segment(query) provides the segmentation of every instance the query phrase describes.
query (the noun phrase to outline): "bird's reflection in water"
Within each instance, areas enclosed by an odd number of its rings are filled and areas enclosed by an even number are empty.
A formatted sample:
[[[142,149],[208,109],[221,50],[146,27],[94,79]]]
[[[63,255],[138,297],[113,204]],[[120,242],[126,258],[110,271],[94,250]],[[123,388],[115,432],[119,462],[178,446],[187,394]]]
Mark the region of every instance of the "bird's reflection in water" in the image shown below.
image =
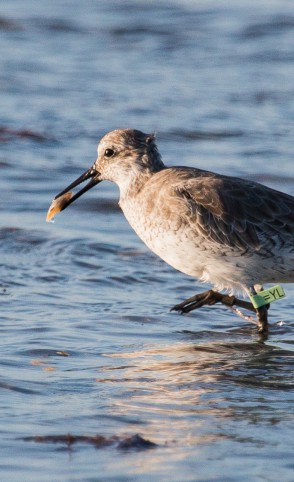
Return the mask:
[[[205,335],[200,342],[184,342],[158,348],[108,355],[111,359],[111,363],[103,366],[99,371],[101,376],[96,381],[107,383],[116,384],[117,390],[111,410],[113,415],[123,417],[126,423],[130,422],[130,431],[133,431],[132,422],[142,425],[144,435],[159,443],[177,443],[189,445],[209,444],[221,439],[245,441],[260,445],[266,436],[262,430],[252,431],[252,426],[257,424],[264,425],[278,423],[285,420],[285,414],[279,398],[279,392],[283,392],[283,402],[288,405],[294,386],[293,376],[294,358],[294,351],[277,348],[255,340],[247,342],[241,341],[216,341],[205,342]],[[193,332],[185,336],[193,339]]]

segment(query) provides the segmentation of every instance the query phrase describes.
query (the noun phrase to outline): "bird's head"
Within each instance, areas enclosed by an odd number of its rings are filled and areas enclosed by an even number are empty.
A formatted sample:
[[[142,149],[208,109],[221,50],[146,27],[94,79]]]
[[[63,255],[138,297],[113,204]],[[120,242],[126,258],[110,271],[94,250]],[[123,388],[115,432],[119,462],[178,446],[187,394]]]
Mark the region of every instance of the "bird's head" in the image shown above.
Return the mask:
[[[132,184],[140,179],[144,180],[154,173],[164,168],[161,158],[155,143],[155,136],[152,134],[145,134],[140,131],[132,129],[119,129],[111,132],[105,135],[99,143],[97,151],[98,156],[93,166],[84,173],[77,179],[55,197],[48,211],[47,217],[47,221],[51,220],[57,213],[63,210],[83,194],[97,184],[104,180],[108,180],[116,183],[120,187],[121,196]],[[74,194],[70,191],[82,183],[87,180],[90,181],[80,190]]]

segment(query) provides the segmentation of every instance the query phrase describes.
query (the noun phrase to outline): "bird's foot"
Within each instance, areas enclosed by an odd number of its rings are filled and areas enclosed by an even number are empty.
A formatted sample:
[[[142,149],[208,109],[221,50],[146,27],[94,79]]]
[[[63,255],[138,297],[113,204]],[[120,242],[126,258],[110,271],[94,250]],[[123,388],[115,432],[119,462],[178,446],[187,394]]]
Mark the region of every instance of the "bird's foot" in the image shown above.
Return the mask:
[[[266,305],[256,309],[253,307],[252,303],[245,301],[229,295],[223,294],[213,290],[207,290],[183,301],[183,302],[176,305],[170,311],[178,311],[182,313],[187,313],[206,305],[210,306],[215,304],[220,303],[230,308],[233,312],[247,321],[256,324],[260,333],[266,333],[268,330],[268,322],[267,317],[269,305]],[[235,306],[243,308],[256,313],[258,319],[256,320],[251,316],[243,314],[238,308],[235,308]]]
[[[258,325],[258,321],[253,316],[244,314],[239,308],[236,308],[232,306],[230,308],[232,312],[240,317],[245,320],[255,325]]]
[[[233,296],[225,295],[213,290],[208,290],[198,294],[192,297],[187,299],[171,308],[171,311],[179,311],[182,313],[187,313],[191,311],[199,308],[205,305],[213,305],[219,302],[227,306],[232,306],[235,302],[236,298]]]

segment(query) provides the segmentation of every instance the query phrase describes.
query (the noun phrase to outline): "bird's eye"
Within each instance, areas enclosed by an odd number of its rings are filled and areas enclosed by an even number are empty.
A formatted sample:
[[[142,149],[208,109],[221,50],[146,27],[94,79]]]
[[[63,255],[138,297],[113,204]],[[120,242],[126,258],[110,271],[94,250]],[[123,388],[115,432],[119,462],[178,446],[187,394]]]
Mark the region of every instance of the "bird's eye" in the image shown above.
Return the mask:
[[[107,148],[105,151],[104,155],[109,158],[110,156],[111,158],[114,154],[114,150],[110,148]]]

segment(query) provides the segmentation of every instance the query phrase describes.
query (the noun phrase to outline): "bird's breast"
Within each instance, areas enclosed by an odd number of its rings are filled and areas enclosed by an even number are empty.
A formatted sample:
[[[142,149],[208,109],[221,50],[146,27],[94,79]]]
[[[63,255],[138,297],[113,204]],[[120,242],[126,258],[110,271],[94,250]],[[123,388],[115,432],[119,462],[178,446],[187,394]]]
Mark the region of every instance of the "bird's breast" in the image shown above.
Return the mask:
[[[136,233],[147,246],[153,252],[174,268],[191,276],[202,277],[207,255],[206,249],[201,238],[193,230],[180,216],[175,216],[171,210],[151,208],[143,203],[131,202],[120,202],[121,207],[127,220]]]

